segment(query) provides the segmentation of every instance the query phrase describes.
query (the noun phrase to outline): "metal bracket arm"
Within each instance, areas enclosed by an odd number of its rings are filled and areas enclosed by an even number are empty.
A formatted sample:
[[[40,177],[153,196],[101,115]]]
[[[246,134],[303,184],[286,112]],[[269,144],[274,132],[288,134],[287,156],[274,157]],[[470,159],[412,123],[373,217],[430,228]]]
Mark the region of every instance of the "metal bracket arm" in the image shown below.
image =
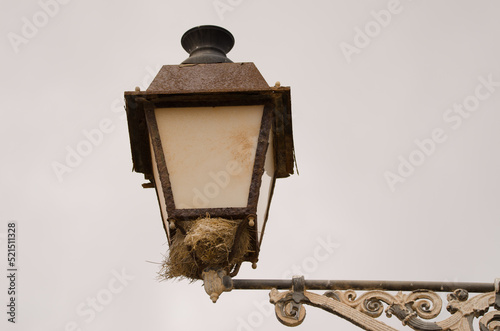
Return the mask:
[[[404,294],[400,291],[395,296],[382,290],[367,291],[358,297],[355,291],[351,290],[341,291],[329,291],[322,295],[303,290],[305,282],[303,277],[293,278],[293,284],[300,284],[298,292],[294,286],[291,291],[280,292],[272,288],[270,295],[270,302],[275,304],[275,310],[278,320],[286,326],[295,326],[301,324],[305,316],[304,304],[320,308],[345,319],[365,330],[376,331],[394,331],[397,330],[380,321],[376,320],[384,311],[384,303],[387,307],[385,311],[387,317],[396,316],[403,324],[415,330],[432,331],[444,330],[457,331],[473,331],[473,319],[483,316],[479,321],[480,331],[500,331],[500,310],[487,312],[492,307],[498,309],[498,302],[500,298],[500,279],[495,280],[495,291],[483,293],[470,298],[467,290],[457,289],[448,295],[448,304],[446,308],[453,315],[441,321],[434,322],[426,321],[438,317],[441,312],[442,304],[441,297],[429,289],[415,290],[408,294]]]
[[[500,277],[493,284],[477,283],[400,282],[362,281],[304,280],[303,276],[295,277],[291,280],[255,280],[233,279],[222,270],[207,269],[203,273],[205,289],[215,303],[222,292],[240,289],[271,289],[270,302],[275,305],[275,313],[280,322],[288,326],[296,326],[302,323],[306,314],[305,305],[317,307],[347,320],[365,330],[376,331],[394,331],[397,330],[376,319],[384,313],[388,317],[396,316],[403,324],[415,330],[430,331],[448,330],[453,331],[473,331],[473,320],[479,318],[480,331],[500,331]],[[448,292],[446,309],[453,315],[441,321],[428,321],[439,317],[442,311],[443,304],[441,297],[435,292]],[[321,295],[307,290],[330,290]],[[469,292],[478,294],[469,298]],[[363,291],[358,297],[356,290]],[[279,292],[280,288],[288,291]]]

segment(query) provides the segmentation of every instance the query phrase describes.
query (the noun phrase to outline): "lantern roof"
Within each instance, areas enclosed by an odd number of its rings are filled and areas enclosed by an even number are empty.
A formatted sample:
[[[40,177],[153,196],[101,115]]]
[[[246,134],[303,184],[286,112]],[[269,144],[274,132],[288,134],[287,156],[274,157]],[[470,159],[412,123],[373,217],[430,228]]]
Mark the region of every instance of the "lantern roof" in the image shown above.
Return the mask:
[[[219,91],[251,91],[256,90],[269,89],[268,85],[253,63],[212,63],[208,64],[192,64],[170,65],[164,65],[146,91],[150,92],[177,93],[189,93]]]

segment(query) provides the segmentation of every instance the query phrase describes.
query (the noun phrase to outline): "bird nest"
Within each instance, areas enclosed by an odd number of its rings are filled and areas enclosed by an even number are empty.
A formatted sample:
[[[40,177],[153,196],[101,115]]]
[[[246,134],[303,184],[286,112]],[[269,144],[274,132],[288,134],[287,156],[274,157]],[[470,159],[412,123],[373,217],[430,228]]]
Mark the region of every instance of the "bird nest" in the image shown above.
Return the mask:
[[[250,251],[250,236],[248,228],[246,224],[243,220],[229,220],[221,218],[211,218],[208,214],[207,216],[196,220],[183,222],[181,232],[178,228],[172,238],[169,254],[164,261],[160,273],[160,278],[165,279],[170,279],[179,277],[194,280],[201,279],[201,274],[204,269],[208,267],[230,270],[235,266],[243,262],[245,257]]]

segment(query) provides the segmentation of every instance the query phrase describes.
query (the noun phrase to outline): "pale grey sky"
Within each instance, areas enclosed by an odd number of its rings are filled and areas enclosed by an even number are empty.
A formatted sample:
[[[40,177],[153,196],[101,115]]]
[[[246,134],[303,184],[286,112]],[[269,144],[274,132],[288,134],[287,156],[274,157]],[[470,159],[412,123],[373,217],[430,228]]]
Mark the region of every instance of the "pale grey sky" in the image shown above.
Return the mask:
[[[159,1],[32,0],[0,3],[0,27],[2,36],[0,145],[4,161],[0,166],[0,251],[2,269],[6,270],[6,235],[8,222],[18,222],[18,324],[7,323],[5,311],[1,311],[0,329],[29,331],[168,330],[285,330],[272,313],[267,291],[224,293],[215,306],[198,283],[156,281],[157,264],[168,250],[154,191],[141,189],[142,175],[133,173],[126,121],[123,116],[123,93],[139,86],[145,89],[162,64],[178,64],[188,56],[180,46],[180,37],[193,26],[215,24],[231,31],[237,43],[227,57],[236,62],[254,62],[268,83],[291,86],[295,146],[300,175],[278,180],[257,270],[243,264],[239,278],[279,278],[301,273],[312,279],[359,279],[493,282],[500,274],[497,261],[500,208],[500,157],[497,152],[500,141],[500,38],[499,3],[494,1],[295,1],[233,0]],[[317,308],[307,307],[307,317],[298,330],[357,329],[346,322]],[[0,278],[0,302],[7,302],[7,278]],[[389,323],[402,330],[401,323],[393,318]],[[72,155],[79,148],[85,155]]]

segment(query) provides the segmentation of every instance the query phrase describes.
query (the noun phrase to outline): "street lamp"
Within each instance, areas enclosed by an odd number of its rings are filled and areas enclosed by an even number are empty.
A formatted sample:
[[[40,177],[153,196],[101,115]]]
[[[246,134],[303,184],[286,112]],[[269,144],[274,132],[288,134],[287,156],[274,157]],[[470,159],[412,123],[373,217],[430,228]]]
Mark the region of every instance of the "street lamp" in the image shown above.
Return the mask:
[[[164,65],[146,91],[125,92],[125,97],[134,171],[143,173],[148,182],[142,186],[155,188],[170,249],[162,272],[165,278],[184,277],[192,280],[203,279],[206,292],[215,303],[221,293],[233,290],[271,290],[270,302],[274,304],[277,318],[287,326],[298,326],[305,317],[304,305],[312,305],[337,315],[366,330],[396,330],[378,320],[387,305],[386,315],[396,317],[414,330],[472,330],[472,320],[479,317],[480,331],[500,331],[500,312],[488,308],[500,309],[500,278],[493,283],[450,283],[399,281],[306,280],[302,277],[295,277],[291,280],[256,280],[234,279],[242,262],[249,261],[256,267],[276,178],[284,178],[294,173],[294,159],[291,116],[290,87],[269,87],[253,63],[234,63],[225,56],[234,45],[233,36],[225,29],[214,26],[200,26],[187,31],[181,39],[182,46],[190,55],[181,65]],[[441,313],[442,299],[434,292],[449,292],[447,309],[453,316],[441,321],[431,321]],[[323,296],[310,290],[328,290]],[[482,294],[469,298],[469,292]],[[356,290],[365,291],[358,298]]]
[[[269,87],[253,63],[234,63],[225,56],[234,44],[233,36],[225,29],[214,26],[198,26],[186,32],[181,41],[183,48],[191,54],[181,65],[164,65],[146,91],[125,92],[125,96],[134,170],[143,174],[149,182],[145,187],[155,187],[170,248],[170,254],[165,270],[165,277],[184,277],[201,280],[204,269],[223,270],[232,276],[236,275],[242,262],[249,261],[256,266],[276,178],[288,177],[293,171],[294,161],[290,101],[290,88],[279,86]]]

